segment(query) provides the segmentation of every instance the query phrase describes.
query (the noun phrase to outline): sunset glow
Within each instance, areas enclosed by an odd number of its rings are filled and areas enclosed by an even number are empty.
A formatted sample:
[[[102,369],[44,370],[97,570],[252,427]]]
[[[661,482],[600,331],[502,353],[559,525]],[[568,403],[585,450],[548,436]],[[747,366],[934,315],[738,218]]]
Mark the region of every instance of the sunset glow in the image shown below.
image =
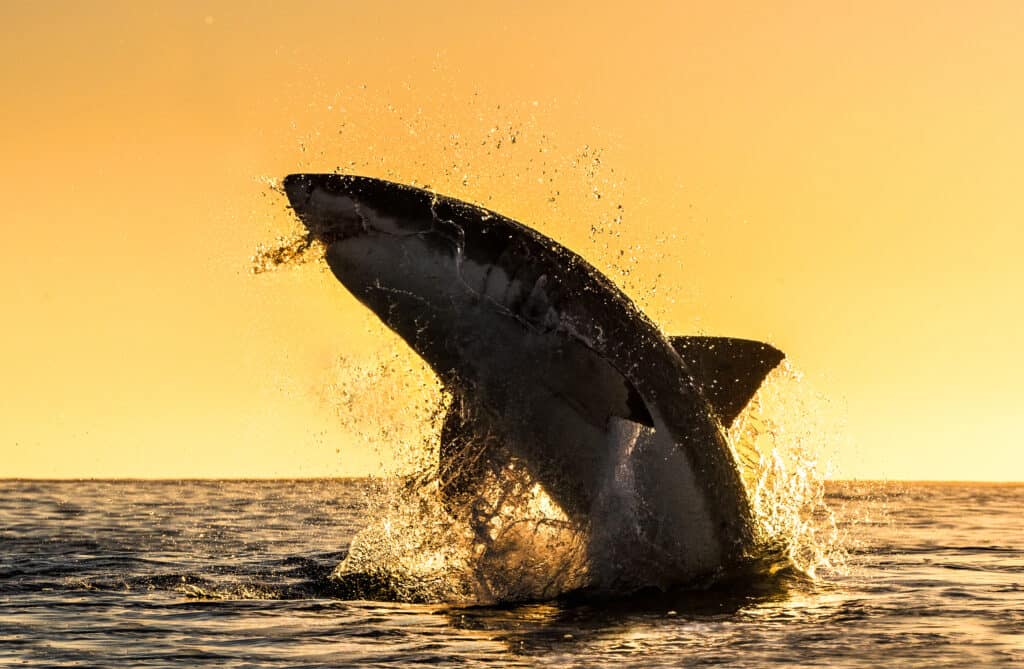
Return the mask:
[[[0,477],[242,477],[347,476],[379,472],[389,456],[366,451],[338,417],[339,356],[356,359],[401,347],[315,262],[254,276],[249,257],[297,227],[272,181],[292,172],[343,170],[416,183],[475,202],[537,227],[606,269],[617,261],[631,271],[616,277],[666,330],[768,340],[787,353],[825,422],[821,446],[839,478],[1023,480],[1024,427],[1018,421],[1024,321],[1018,305],[1024,280],[1024,124],[1024,5],[1015,2],[937,3],[651,3],[625,11],[581,3],[300,3],[7,3],[0,10],[0,77],[5,97],[0,170],[5,196],[0,281],[5,326],[0,331]],[[611,223],[616,234],[591,229]]]

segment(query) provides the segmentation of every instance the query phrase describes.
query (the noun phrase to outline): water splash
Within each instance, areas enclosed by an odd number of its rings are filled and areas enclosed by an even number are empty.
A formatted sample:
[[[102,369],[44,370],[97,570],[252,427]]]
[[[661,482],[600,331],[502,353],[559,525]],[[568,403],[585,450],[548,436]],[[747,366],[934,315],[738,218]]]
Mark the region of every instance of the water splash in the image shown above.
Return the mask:
[[[483,524],[465,522],[465,510],[445,508],[434,477],[421,482],[413,478],[392,478],[379,480],[370,506],[375,510],[369,525],[355,537],[345,560],[335,570],[332,577],[347,588],[363,588],[354,595],[417,602],[443,602],[472,605],[551,598],[583,586],[586,582],[585,542],[581,531],[570,524],[537,485],[526,483],[523,472],[507,471],[484,487],[473,512],[488,508]]]
[[[438,471],[439,434],[451,400],[424,362],[408,350],[397,349],[389,354],[359,359],[340,357],[327,396],[333,398],[339,422],[357,441],[356,447],[377,453],[384,475],[373,479],[368,502],[373,511],[366,528],[354,538],[347,557],[332,574],[348,596],[418,602],[433,601],[479,604],[549,598],[583,586],[586,582],[585,531],[573,525],[528,473],[514,460],[484,474],[486,478],[476,483],[477,494],[455,506],[441,495]]]
[[[376,362],[347,360],[337,370],[347,379],[343,390],[338,386],[339,419],[364,437],[363,447],[393,450],[394,439],[402,444],[387,476],[376,479],[370,502],[373,513],[367,528],[355,538],[345,561],[334,571],[334,579],[358,586],[351,595],[407,601],[441,601],[475,605],[550,598],[592,585],[587,527],[575,526],[515,460],[487,473],[479,494],[459,508],[446,507],[438,486],[437,458],[440,423],[450,401],[418,359],[400,362],[400,357]],[[826,433],[816,407],[822,400],[807,390],[799,373],[787,361],[771,373],[727,434],[741,465],[755,515],[758,544],[765,553],[775,557],[766,570],[793,569],[814,579],[844,571],[846,541],[824,496],[828,464],[822,460],[822,440]]]
[[[350,435],[353,447],[376,456],[379,470],[392,477],[422,479],[425,472],[435,468],[438,457],[438,440],[432,436],[438,434],[450,399],[443,391],[440,381],[425,362],[409,349],[393,339],[386,327],[375,319],[368,318],[365,326],[371,334],[387,342],[395,342],[392,346],[361,357],[339,356],[322,391],[322,398],[334,414],[341,429]]]
[[[258,244],[249,261],[249,272],[255,275],[273,271],[283,267],[290,267],[316,261],[322,258],[324,249],[321,242],[293,220],[291,224],[293,228],[286,234],[280,234],[271,242]],[[270,195],[276,203],[286,196],[283,187],[277,178],[268,176],[257,179],[265,189],[264,195]]]
[[[727,436],[740,467],[754,513],[759,544],[783,555],[787,564],[812,577],[842,571],[846,562],[845,541],[834,513],[826,502],[825,481],[830,474],[830,463],[824,459],[825,444],[829,443],[832,431],[825,421],[824,398],[812,394],[803,380],[803,375],[785,359],[766,379],[728,431]]]
[[[322,243],[304,232],[297,232],[292,234],[278,236],[274,242],[266,244],[258,244],[256,250],[250,260],[250,273],[255,274],[260,274],[278,269],[284,266],[293,266],[318,260],[323,254]]]

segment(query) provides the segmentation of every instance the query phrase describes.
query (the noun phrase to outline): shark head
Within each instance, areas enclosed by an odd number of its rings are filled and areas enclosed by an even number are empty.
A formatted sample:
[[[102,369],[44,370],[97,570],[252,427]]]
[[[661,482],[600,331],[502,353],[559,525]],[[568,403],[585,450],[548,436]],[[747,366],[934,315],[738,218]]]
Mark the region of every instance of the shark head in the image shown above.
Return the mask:
[[[459,272],[461,229],[437,214],[438,197],[427,191],[371,178],[332,174],[292,174],[284,179],[284,188],[291,206],[311,237],[324,244],[326,262],[337,279],[360,301],[426,358],[446,358],[435,349],[451,337],[456,318],[451,305],[464,291]]]
[[[333,174],[293,174],[284,179],[284,188],[291,206],[311,237],[324,244],[327,263],[340,281],[361,299],[367,289],[398,290],[413,287],[418,291],[438,279],[437,273],[450,271],[457,248],[456,240],[446,233],[444,222],[437,219],[434,210],[435,199],[430,192],[376,179]]]
[[[311,235],[329,247],[334,243],[369,235],[389,235],[398,236],[415,235],[430,232],[434,225],[431,201],[427,192],[390,182],[360,177],[331,174],[291,174],[284,179],[284,188],[291,206]]]

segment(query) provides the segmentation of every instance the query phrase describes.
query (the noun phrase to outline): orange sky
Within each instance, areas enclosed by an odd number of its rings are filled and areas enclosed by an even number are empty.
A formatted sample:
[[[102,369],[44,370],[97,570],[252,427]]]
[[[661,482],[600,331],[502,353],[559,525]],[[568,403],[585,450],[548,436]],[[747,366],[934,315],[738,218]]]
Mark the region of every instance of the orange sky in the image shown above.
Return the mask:
[[[312,265],[252,277],[248,261],[257,244],[292,230],[283,202],[264,180],[300,170],[347,169],[430,184],[440,191],[478,201],[540,228],[599,262],[602,241],[587,237],[590,225],[624,211],[620,248],[641,244],[631,286],[647,286],[664,274],[650,306],[668,330],[764,338],[788,352],[839,428],[826,446],[841,477],[1024,480],[1024,429],[1017,420],[1021,375],[1024,190],[1024,6],[1019,3],[648,3],[606,9],[592,3],[266,3],[5,2],[0,8],[4,217],[0,285],[5,327],[0,330],[0,476],[312,476],[366,473],[379,462],[338,425],[330,396],[339,354],[362,356],[375,350],[364,315],[336,282]],[[601,150],[601,170],[570,164],[585,145]],[[491,127],[521,132],[517,145],[495,148]]]

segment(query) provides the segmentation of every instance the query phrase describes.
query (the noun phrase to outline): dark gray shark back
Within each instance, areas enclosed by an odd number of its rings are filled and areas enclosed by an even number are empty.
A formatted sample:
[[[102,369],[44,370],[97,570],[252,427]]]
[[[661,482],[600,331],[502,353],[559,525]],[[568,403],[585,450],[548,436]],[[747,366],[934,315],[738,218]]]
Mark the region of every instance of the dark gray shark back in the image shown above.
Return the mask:
[[[495,212],[416,188],[365,177],[315,174],[287,176],[284,186],[294,209],[311,233],[327,245],[326,259],[337,277],[432,366],[457,399],[443,434],[441,476],[450,495],[472,493],[471,482],[481,473],[467,462],[486,463],[512,457],[522,460],[569,515],[584,517],[607,500],[607,478],[624,457],[632,458],[630,474],[648,498],[636,519],[643,542],[666,554],[678,553],[691,571],[708,571],[741,560],[753,544],[753,521],[741,477],[722,431],[778,359],[767,353],[731,392],[726,382],[705,388],[705,382],[717,373],[713,340],[693,339],[679,351],[616,285],[581,257],[547,237]],[[712,534],[717,545],[688,559],[687,534]],[[732,351],[752,351],[741,344]]]

